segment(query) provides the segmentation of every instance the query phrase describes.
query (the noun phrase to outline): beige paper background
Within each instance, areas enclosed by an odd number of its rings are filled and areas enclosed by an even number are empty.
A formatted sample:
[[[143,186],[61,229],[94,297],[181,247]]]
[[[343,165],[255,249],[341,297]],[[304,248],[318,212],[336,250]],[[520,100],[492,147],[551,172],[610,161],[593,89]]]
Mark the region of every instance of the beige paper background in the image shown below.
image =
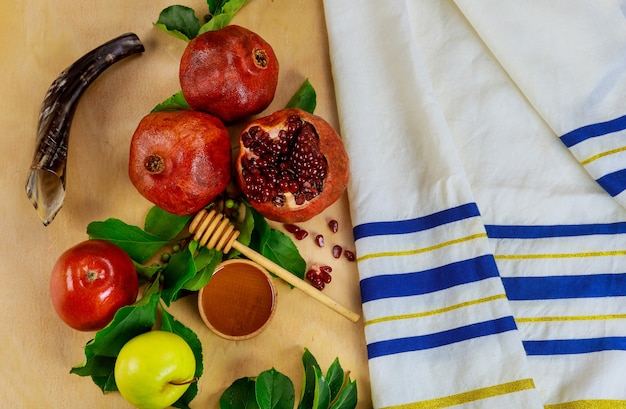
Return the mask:
[[[48,279],[53,263],[64,250],[87,238],[85,231],[89,222],[114,217],[140,226],[150,205],[132,187],[126,173],[130,138],[139,120],[157,104],[178,90],[178,60],[186,43],[152,27],[162,9],[176,3],[163,0],[113,0],[105,2],[79,2],[68,0],[0,1],[0,73],[3,84],[0,105],[2,140],[0,215],[0,234],[3,238],[0,253],[0,363],[1,367],[0,400],[6,408],[130,408],[118,393],[103,395],[90,379],[68,374],[71,367],[83,361],[83,346],[94,334],[72,331],[55,314],[49,301]],[[198,334],[203,344],[205,370],[193,408],[216,408],[222,391],[236,379],[274,367],[293,379],[297,395],[300,391],[302,350],[307,346],[325,368],[337,357],[358,383],[360,408],[372,407],[362,322],[353,324],[300,292],[279,283],[278,311],[267,331],[252,340],[236,342],[220,339],[204,327],[197,312],[195,295],[177,302],[170,311]],[[83,96],[74,119],[70,137],[65,205],[51,225],[44,228],[25,194],[24,184],[34,151],[38,113],[46,90],[59,73],[87,51],[125,32],[135,32],[145,44],[146,52],[118,63],[103,73]],[[280,109],[307,76],[317,89],[317,112],[338,129],[322,1],[252,0],[233,21],[260,34],[275,47],[281,66],[277,97],[265,113]],[[334,268],[334,281],[324,292],[354,310],[361,312],[356,264],[331,258],[330,248],[333,243],[354,247],[346,196],[316,219],[302,225],[311,233],[325,233],[327,246],[319,250],[310,239],[297,243],[307,263],[327,263]],[[207,10],[206,2],[195,0],[184,3],[202,16]],[[340,220],[340,232],[331,236],[325,224],[330,217]]]

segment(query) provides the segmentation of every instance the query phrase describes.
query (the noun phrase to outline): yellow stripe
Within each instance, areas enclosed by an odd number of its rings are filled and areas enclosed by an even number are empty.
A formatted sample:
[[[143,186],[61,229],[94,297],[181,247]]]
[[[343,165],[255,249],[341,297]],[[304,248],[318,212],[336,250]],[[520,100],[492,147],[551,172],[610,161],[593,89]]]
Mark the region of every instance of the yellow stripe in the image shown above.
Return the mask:
[[[403,251],[387,252],[371,253],[373,254],[364,255],[357,258],[357,261],[361,261],[369,259],[384,257],[406,256],[429,252],[438,249],[448,246],[464,242],[483,237],[487,237],[486,233],[479,233],[472,235],[440,243],[436,245],[420,249],[407,250]]]
[[[578,401],[568,402],[564,403],[547,405],[544,406],[545,409],[626,409],[626,401],[622,400],[580,400]]]
[[[461,308],[472,305],[475,305],[499,299],[507,298],[505,294],[496,295],[479,299],[465,302],[439,309],[417,313],[398,315],[390,316],[369,320],[364,323],[365,326],[388,321],[418,318],[435,315]]]
[[[622,256],[626,255],[626,250],[615,250],[613,251],[587,252],[575,253],[565,253],[543,254],[522,254],[504,255],[502,254],[498,255],[494,255],[495,259],[505,260],[520,259],[535,259],[558,258],[574,258],[595,257],[618,256]]]
[[[532,379],[524,379],[516,381],[488,387],[474,390],[458,394],[430,400],[410,403],[401,405],[390,406],[382,409],[436,409],[445,408],[468,403],[497,396],[518,392],[535,388],[534,383]]]
[[[621,152],[626,150],[626,147],[621,147],[619,148],[618,148],[603,152],[590,157],[587,159],[580,162],[583,166],[584,165],[588,164],[602,157],[608,156],[617,153]]]
[[[545,317],[515,318],[515,321],[519,323],[536,322],[543,322],[566,321],[584,321],[603,320],[626,319],[626,314],[615,314],[611,315],[584,316],[557,316]]]

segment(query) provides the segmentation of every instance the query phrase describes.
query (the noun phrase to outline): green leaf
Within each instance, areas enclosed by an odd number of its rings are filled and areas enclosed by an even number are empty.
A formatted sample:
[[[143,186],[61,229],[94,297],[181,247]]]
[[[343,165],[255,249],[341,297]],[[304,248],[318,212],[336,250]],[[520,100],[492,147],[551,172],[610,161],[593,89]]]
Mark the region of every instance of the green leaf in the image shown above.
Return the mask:
[[[340,391],[343,385],[344,381],[344,372],[339,362],[339,358],[336,358],[331,365],[328,370],[326,375],[326,379],[329,385],[331,394],[331,401],[335,399]]]
[[[237,229],[240,233],[237,240],[246,246],[250,246],[251,240],[255,225],[254,217],[251,211],[248,211],[248,206],[243,206],[245,210],[243,220],[237,224]],[[228,258],[230,259],[238,257],[241,253],[236,250],[232,249],[228,254]]]
[[[84,350],[86,359],[83,363],[72,368],[69,372],[81,376],[90,376],[95,384],[104,392],[117,390],[113,374],[116,358],[123,345],[135,336],[150,330],[156,321],[156,314],[159,298],[159,280],[157,279],[146,291],[143,297],[133,305],[124,307],[117,311],[111,323],[106,327],[96,333],[94,338],[85,345]]]
[[[163,111],[190,110],[191,109],[189,105],[183,95],[182,90],[177,92],[153,108],[150,113],[153,113]]]
[[[196,16],[194,10],[188,7],[180,5],[173,5],[162,10],[155,26],[176,37],[184,40],[189,41],[198,35],[198,32],[200,28],[200,22]]]
[[[315,388],[315,368],[320,368],[318,362],[308,349],[306,347],[302,356],[303,372],[303,381],[299,405],[298,406],[299,409],[309,409],[312,407],[313,403]]]
[[[138,275],[140,280],[140,284],[144,284],[147,282],[152,281],[156,274],[160,273],[165,267],[164,265],[156,264],[147,266],[142,264],[140,264],[133,260],[134,266],[135,264],[135,269]]]
[[[347,385],[342,389],[341,393],[335,401],[331,405],[330,409],[355,409],[357,405],[358,399],[358,393],[356,381],[350,381],[349,379]]]
[[[320,369],[318,368],[314,368],[315,376],[315,386],[313,404],[310,409],[328,409],[330,402],[330,389],[328,384]]]
[[[136,226],[129,225],[118,219],[110,218],[104,221],[92,222],[87,226],[87,234],[92,239],[102,239],[107,240],[119,246],[129,254],[131,258],[139,263],[143,263],[153,255],[161,248],[169,242],[157,236],[146,232]]]
[[[185,283],[195,275],[196,271],[193,255],[189,249],[190,248],[186,248],[173,254],[163,272],[164,281],[161,293],[161,297],[167,306],[168,306],[179,298],[183,289]]]
[[[172,332],[182,337],[189,345],[193,351],[196,362],[196,367],[194,376],[197,380],[203,375],[203,358],[202,345],[197,335],[189,328],[174,318],[174,316],[164,309],[162,309],[162,321],[161,330]],[[189,408],[190,402],[194,399],[197,394],[198,390],[197,382],[193,382],[187,390],[172,406],[185,409]]]
[[[258,409],[259,406],[256,400],[255,389],[255,380],[249,377],[244,377],[233,382],[224,392],[220,398],[219,405],[220,409]]]
[[[212,249],[208,249],[205,247],[200,247],[194,259],[195,268],[196,272],[195,275],[184,283],[183,289],[191,291],[198,291],[206,285],[210,280],[217,266],[222,260],[222,253]]]
[[[210,18],[207,23],[201,26],[198,32],[199,35],[208,31],[217,30],[227,26],[232,20],[238,11],[250,1],[248,0],[229,0],[224,2],[208,1],[210,14]]]
[[[304,278],[306,267],[306,263],[300,254],[297,248],[293,242],[287,235],[280,231],[273,229],[270,232],[267,242],[261,252],[265,257],[273,261],[303,280]]]
[[[295,393],[292,381],[288,377],[272,368],[259,374],[256,380],[255,387],[256,400],[261,409],[293,409],[295,401]]]
[[[191,218],[191,216],[181,216],[170,213],[157,206],[153,206],[149,211],[145,219],[144,230],[161,238],[169,241],[175,238],[181,233],[188,222]]]
[[[300,87],[287,103],[286,108],[299,108],[309,113],[313,114],[316,107],[316,92],[311,84],[307,78]]]

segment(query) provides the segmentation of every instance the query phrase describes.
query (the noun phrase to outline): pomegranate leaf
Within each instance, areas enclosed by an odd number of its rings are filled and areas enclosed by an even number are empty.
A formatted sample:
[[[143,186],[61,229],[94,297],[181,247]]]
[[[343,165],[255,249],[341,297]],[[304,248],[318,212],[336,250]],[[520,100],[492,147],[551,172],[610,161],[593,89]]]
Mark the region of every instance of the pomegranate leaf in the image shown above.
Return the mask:
[[[165,111],[186,110],[191,109],[189,105],[183,95],[182,91],[178,91],[178,92],[174,94],[161,103],[155,106],[150,113],[153,113],[161,111]]]
[[[344,385],[344,372],[337,357],[333,362],[328,370],[326,375],[326,379],[330,388],[331,396],[331,401],[335,399],[341,391],[341,390]]]
[[[167,306],[179,298],[182,294],[183,287],[186,282],[194,277],[197,272],[192,252],[188,248],[173,254],[163,272],[164,281],[161,293],[161,297]]]
[[[255,386],[255,392],[257,403],[261,409],[293,409],[295,400],[295,393],[292,381],[284,375],[273,368],[269,370],[261,372],[256,379]]]
[[[196,362],[196,367],[194,376],[197,380],[202,376],[203,370],[203,360],[202,345],[198,337],[194,332],[179,321],[175,319],[173,315],[168,312],[165,308],[162,308],[162,321],[161,330],[172,332],[180,336],[186,341],[193,351]],[[197,394],[198,390],[197,382],[193,382],[187,390],[172,406],[183,409],[189,409],[189,403],[194,399]]]
[[[255,379],[248,377],[244,377],[233,382],[224,392],[221,396],[219,401],[220,409],[258,409],[260,405],[256,402],[255,389]]]
[[[307,348],[305,348],[302,358],[303,370],[303,381],[300,400],[298,407],[298,409],[308,409],[312,407],[313,403],[315,388],[315,368],[320,369],[319,364],[315,358]]]
[[[161,248],[168,243],[168,241],[147,232],[136,226],[129,225],[122,221],[114,218],[110,218],[104,221],[92,222],[87,226],[87,233],[90,239],[102,239],[107,240],[116,244],[126,251],[132,259],[139,263],[143,263],[153,255]]]
[[[315,90],[307,78],[296,92],[290,99],[287,104],[285,108],[299,108],[309,113],[313,114],[316,107],[316,92]]]
[[[346,386],[342,389],[339,396],[331,403],[330,409],[355,409],[357,405],[358,399],[358,394],[357,385],[356,381],[351,381],[348,376]]]
[[[315,383],[314,396],[313,403],[310,409],[327,409],[330,403],[330,395],[331,395],[329,386],[325,378],[320,369],[321,368],[314,367]]]
[[[191,216],[179,216],[166,211],[157,206],[153,206],[146,215],[144,226],[145,231],[160,237],[165,240],[172,240],[181,233],[188,222],[191,218]]]
[[[207,22],[199,29],[198,35],[208,31],[221,29],[229,24],[239,10],[249,2],[249,0],[206,0],[209,8],[209,14],[206,18]]]
[[[198,291],[206,285],[209,281],[218,264],[222,261],[222,253],[215,250],[204,247],[200,247],[194,258],[196,273],[193,277],[184,283],[183,289],[191,291]],[[197,242],[191,242],[197,245]]]
[[[157,21],[154,25],[167,33],[187,42],[196,37],[200,28],[200,21],[196,16],[194,10],[188,7],[180,5],[172,5],[162,10]]]

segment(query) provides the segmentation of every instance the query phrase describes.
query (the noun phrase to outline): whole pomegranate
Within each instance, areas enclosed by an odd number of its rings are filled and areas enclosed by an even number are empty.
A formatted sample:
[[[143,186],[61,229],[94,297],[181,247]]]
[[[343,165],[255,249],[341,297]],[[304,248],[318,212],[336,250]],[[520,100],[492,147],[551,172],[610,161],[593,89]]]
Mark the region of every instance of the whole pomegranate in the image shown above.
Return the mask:
[[[323,118],[296,108],[291,108],[278,111],[268,116],[254,120],[246,126],[240,135],[239,142],[240,149],[236,162],[237,179],[243,193],[250,203],[252,207],[268,219],[285,223],[303,222],[314,217],[340,198],[345,190],[349,179],[349,160],[340,136]]]
[[[205,113],[189,110],[150,113],[141,120],[131,140],[129,163],[129,177],[136,189],[147,199],[168,212],[180,215],[188,215],[197,212],[209,203],[219,194],[226,189],[231,177],[231,150],[229,134],[225,126],[218,118]]]
[[[184,51],[180,61],[179,74],[180,83],[184,97],[190,106],[194,109],[210,113],[218,117],[228,124],[263,111],[273,100],[278,80],[279,63],[271,46],[257,34],[245,28],[235,25],[229,25],[219,30],[205,32],[191,40]]]

